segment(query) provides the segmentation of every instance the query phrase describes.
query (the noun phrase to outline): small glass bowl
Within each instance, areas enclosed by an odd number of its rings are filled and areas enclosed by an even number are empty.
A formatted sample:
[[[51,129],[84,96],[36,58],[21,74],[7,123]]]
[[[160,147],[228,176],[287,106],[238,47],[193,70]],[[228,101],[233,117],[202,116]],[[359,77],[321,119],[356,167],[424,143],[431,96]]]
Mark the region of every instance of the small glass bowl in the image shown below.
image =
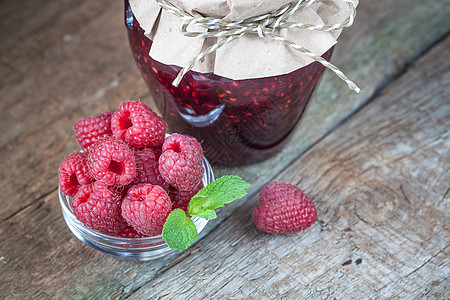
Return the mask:
[[[107,235],[99,232],[86,226],[75,217],[72,210],[72,198],[64,195],[58,187],[58,193],[64,219],[69,228],[76,237],[87,245],[102,252],[121,259],[145,261],[156,259],[176,251],[168,247],[161,235],[142,238],[124,238]],[[203,161],[204,173],[202,181],[205,186],[215,180],[212,168],[208,161],[204,156]],[[199,234],[206,225],[208,221],[201,218],[192,218],[197,229]]]

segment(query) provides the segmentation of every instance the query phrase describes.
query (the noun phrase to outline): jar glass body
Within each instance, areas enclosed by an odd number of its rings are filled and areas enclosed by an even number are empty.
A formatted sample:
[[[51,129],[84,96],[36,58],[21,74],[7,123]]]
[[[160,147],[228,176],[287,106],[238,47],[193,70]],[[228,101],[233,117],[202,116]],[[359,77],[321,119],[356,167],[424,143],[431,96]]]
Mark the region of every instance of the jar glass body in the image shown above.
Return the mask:
[[[315,62],[288,74],[255,79],[233,80],[210,73],[206,74],[190,71],[185,75],[178,87],[171,86],[181,68],[178,66],[166,65],[152,59],[149,55],[152,41],[144,35],[144,31],[134,17],[127,1],[125,1],[125,21],[132,53],[145,81],[149,87],[150,93],[171,131],[192,135],[202,142],[205,155],[211,163],[228,166],[242,165],[257,162],[268,158],[281,150],[304,112],[313,91],[324,70],[320,63]],[[332,48],[322,56],[329,60],[332,52]]]

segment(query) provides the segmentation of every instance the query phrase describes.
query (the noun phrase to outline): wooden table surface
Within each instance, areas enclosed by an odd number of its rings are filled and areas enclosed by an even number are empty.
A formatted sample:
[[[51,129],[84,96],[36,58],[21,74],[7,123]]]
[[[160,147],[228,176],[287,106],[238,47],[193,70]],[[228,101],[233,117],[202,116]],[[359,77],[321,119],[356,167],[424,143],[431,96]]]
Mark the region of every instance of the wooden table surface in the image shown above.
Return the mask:
[[[71,233],[63,220],[57,194],[58,168],[64,157],[78,149],[72,129],[76,120],[114,109],[124,100],[139,99],[155,108],[131,55],[123,22],[123,3],[119,1],[96,0],[48,1],[41,0],[25,1],[6,0],[0,2],[0,129],[0,299],[58,298],[63,299],[125,298],[210,299],[291,299],[450,298],[450,267],[449,260],[450,226],[449,175],[450,159],[450,17],[450,0],[361,0],[355,24],[342,34],[332,60],[363,89],[360,95],[353,94],[329,71],[323,77],[305,117],[291,141],[280,154],[262,163],[238,168],[214,168],[216,175],[237,174],[252,184],[248,196],[219,211],[218,219],[209,222],[197,243],[187,250],[150,262],[123,261],[101,253],[83,244]],[[318,211],[318,221],[306,231],[294,234],[272,235],[258,232],[251,219],[261,185],[275,179],[295,183],[313,197]]]

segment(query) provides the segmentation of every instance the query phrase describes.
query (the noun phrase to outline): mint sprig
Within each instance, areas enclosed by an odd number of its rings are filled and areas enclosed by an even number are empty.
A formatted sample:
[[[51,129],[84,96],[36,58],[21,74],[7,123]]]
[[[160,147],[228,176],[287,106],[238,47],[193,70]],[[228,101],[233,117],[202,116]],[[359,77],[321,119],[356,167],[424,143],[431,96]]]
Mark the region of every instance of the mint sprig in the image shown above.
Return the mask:
[[[168,246],[172,249],[178,249],[182,250],[186,249],[196,240],[198,235],[196,227],[192,219],[187,216],[184,210],[180,209],[174,209],[169,215],[164,225],[163,230],[163,236]]]
[[[209,220],[213,219],[217,217],[215,210],[235,200],[243,197],[247,194],[250,184],[246,182],[239,177],[234,175],[228,175],[217,179],[200,190],[190,201],[188,207],[187,212],[181,209],[175,209],[169,215],[164,225],[162,235],[163,238],[171,249],[185,250],[197,239],[198,235],[195,225],[190,217],[197,217]]]

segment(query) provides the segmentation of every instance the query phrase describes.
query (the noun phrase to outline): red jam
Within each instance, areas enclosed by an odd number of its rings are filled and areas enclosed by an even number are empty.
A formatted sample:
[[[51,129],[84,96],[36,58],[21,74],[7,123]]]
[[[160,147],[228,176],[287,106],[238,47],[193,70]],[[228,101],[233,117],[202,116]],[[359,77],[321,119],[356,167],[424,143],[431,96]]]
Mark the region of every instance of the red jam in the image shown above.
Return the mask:
[[[233,80],[210,73],[206,74],[190,71],[184,77],[177,88],[171,85],[181,68],[160,63],[148,56],[152,41],[145,36],[143,30],[135,19],[126,0],[125,19],[128,30],[128,35],[133,55],[150,90],[151,95],[163,116],[171,131],[195,136],[202,144],[206,156],[210,162],[227,166],[254,163],[268,158],[281,150],[301,117],[316,85],[324,70],[323,66],[316,62],[288,74],[257,79]],[[332,48],[322,56],[328,60],[331,56]]]

